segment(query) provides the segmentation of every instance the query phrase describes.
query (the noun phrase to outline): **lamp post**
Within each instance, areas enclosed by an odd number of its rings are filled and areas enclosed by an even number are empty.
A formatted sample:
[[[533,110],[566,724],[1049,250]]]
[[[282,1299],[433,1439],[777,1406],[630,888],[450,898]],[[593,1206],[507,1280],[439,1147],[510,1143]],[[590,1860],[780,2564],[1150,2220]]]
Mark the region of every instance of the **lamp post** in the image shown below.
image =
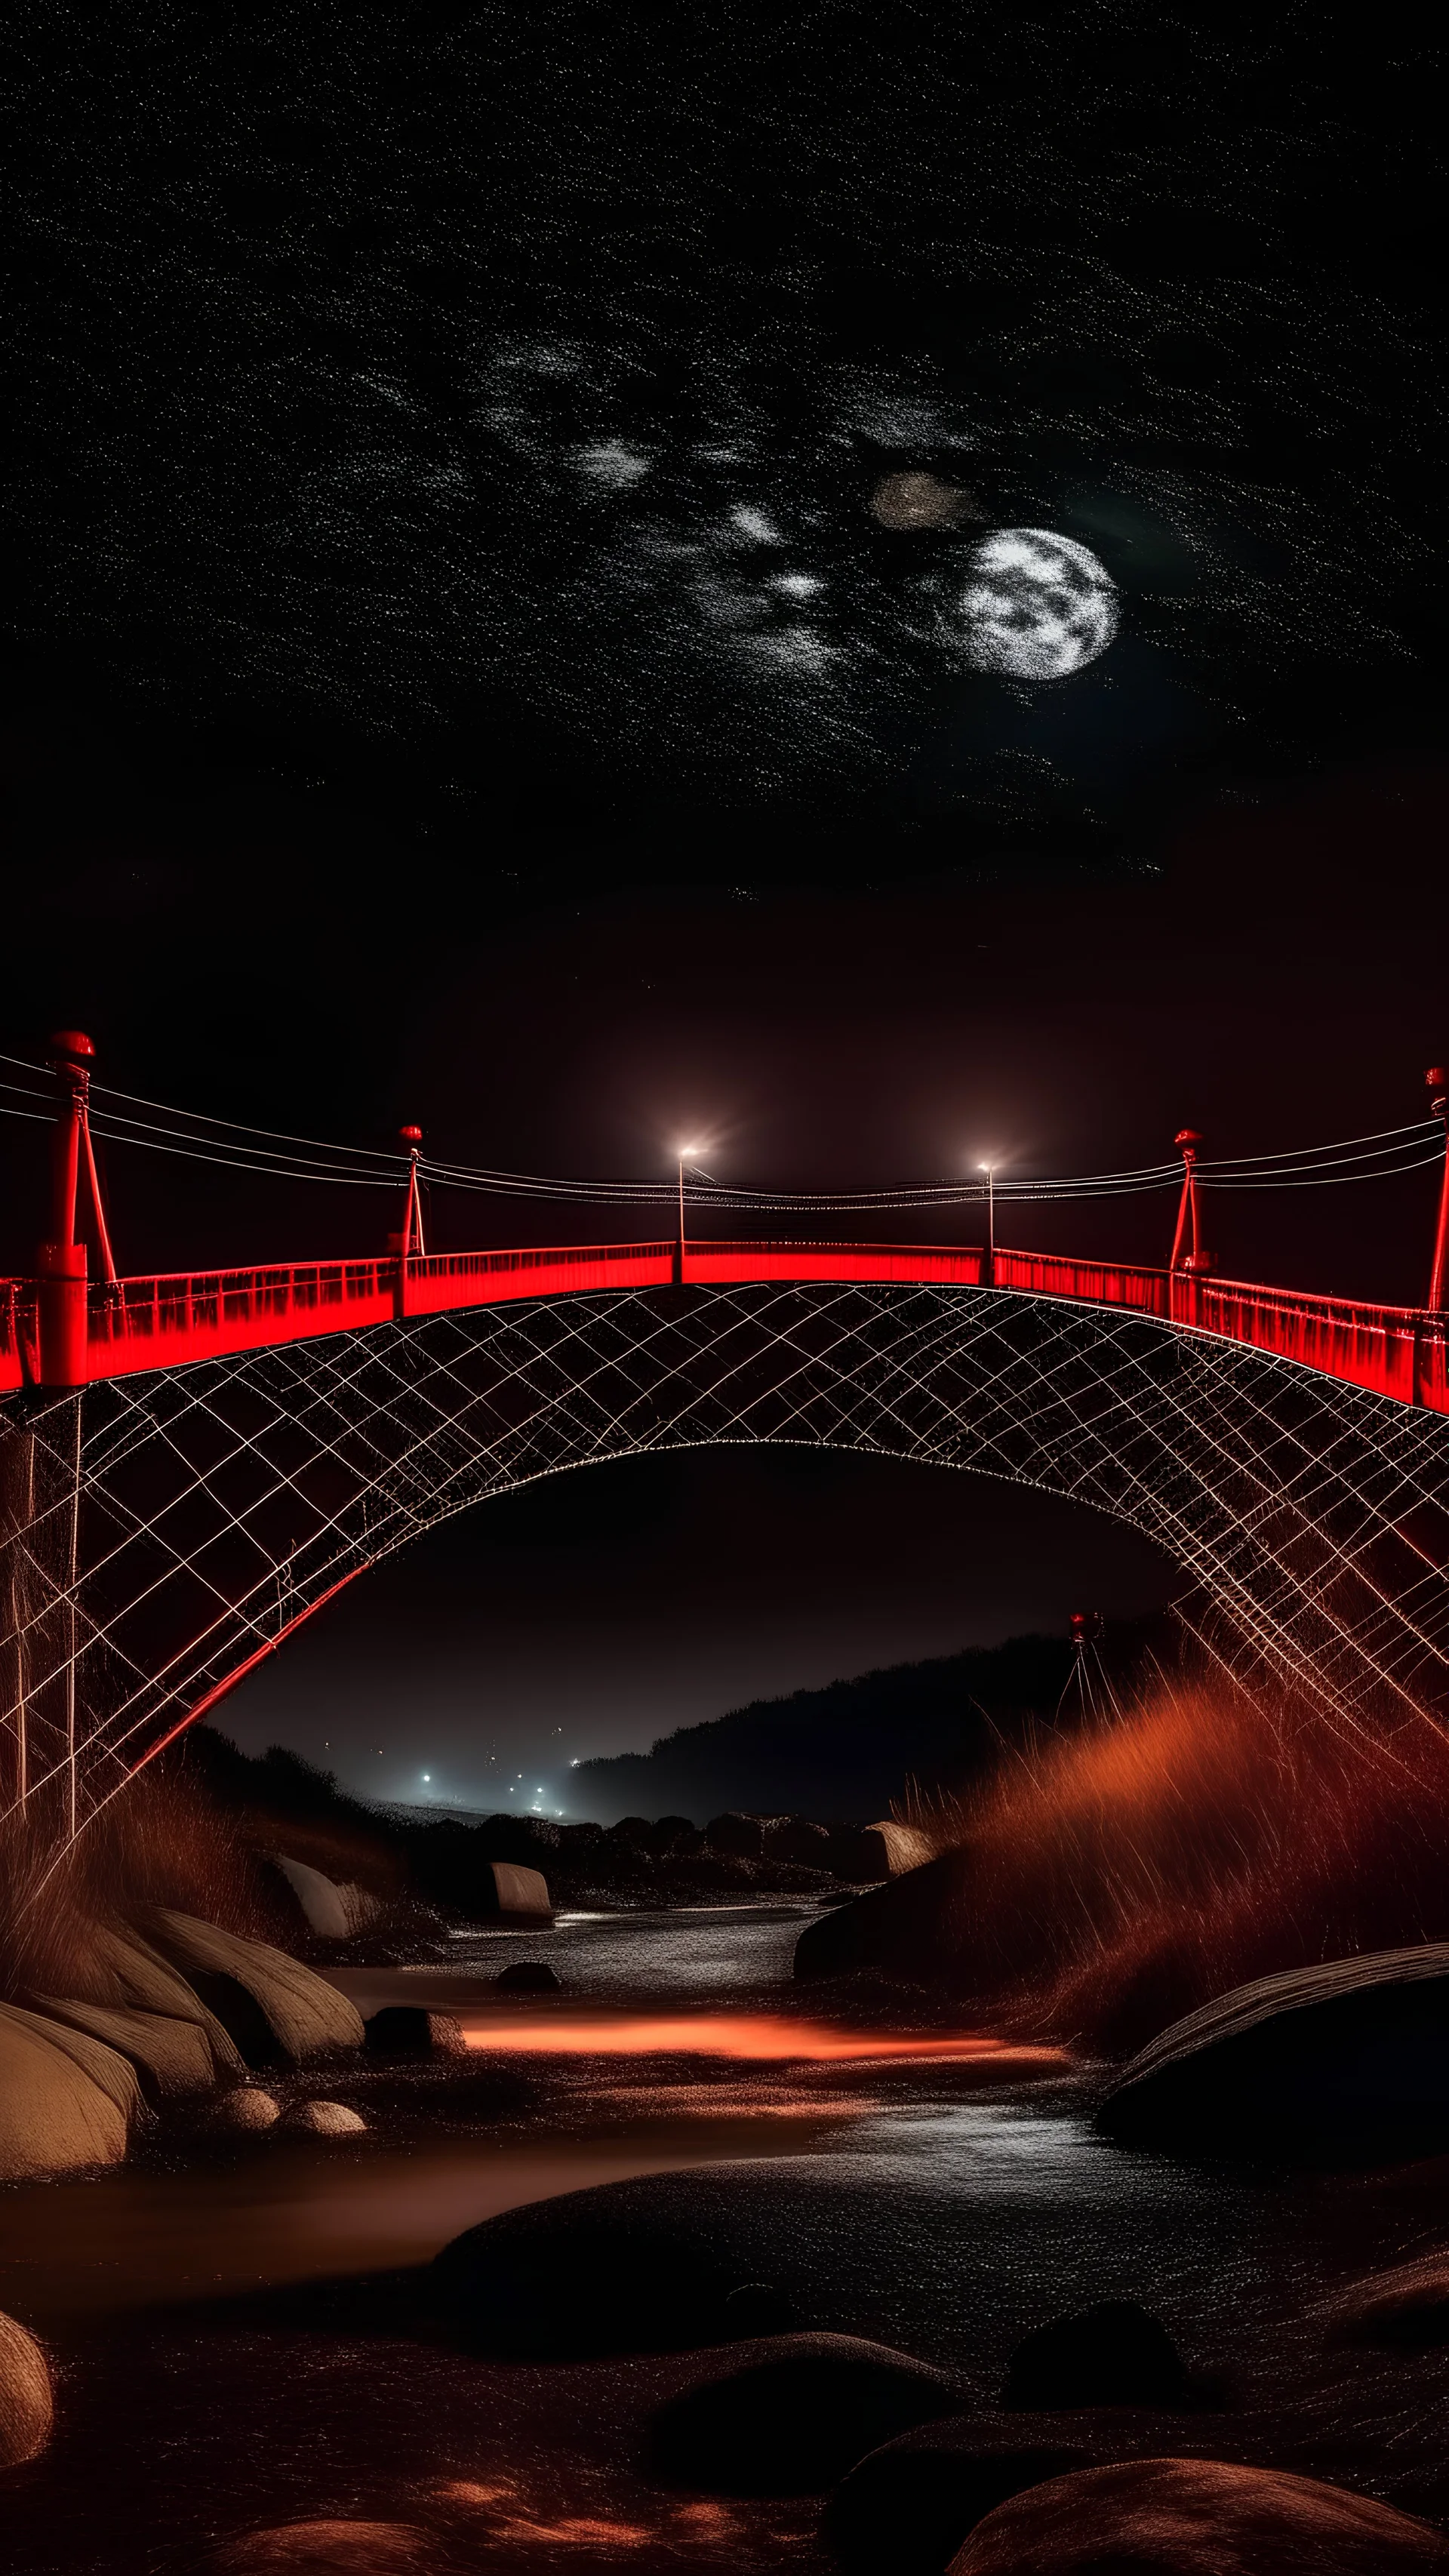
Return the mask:
[[[701,1150],[697,1145],[689,1144],[677,1148],[677,1234],[673,1266],[674,1284],[683,1284],[685,1260],[685,1213],[684,1172],[685,1160]]]
[[[987,1241],[982,1284],[994,1286],[994,1163],[987,1161],[980,1164],[979,1168],[986,1174],[988,1182],[988,1214]]]

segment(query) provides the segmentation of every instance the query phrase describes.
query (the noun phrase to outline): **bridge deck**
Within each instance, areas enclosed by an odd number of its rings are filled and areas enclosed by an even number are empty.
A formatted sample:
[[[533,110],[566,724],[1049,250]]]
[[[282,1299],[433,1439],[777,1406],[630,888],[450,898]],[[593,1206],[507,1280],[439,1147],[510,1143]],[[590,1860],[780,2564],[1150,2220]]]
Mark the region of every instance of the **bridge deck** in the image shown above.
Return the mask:
[[[133,1279],[87,1292],[87,1370],[93,1381],[271,1347],[394,1320],[539,1297],[668,1285],[675,1274],[675,1245],[654,1243],[449,1254],[410,1259],[404,1281],[396,1255]],[[992,1265],[991,1288],[1129,1308],[1178,1326],[1242,1342],[1400,1402],[1449,1413],[1445,1316],[1138,1267],[998,1249]],[[874,1281],[981,1287],[987,1258],[981,1248],[715,1241],[687,1245],[684,1276],[689,1283]],[[0,1395],[39,1378],[39,1282],[0,1282]]]

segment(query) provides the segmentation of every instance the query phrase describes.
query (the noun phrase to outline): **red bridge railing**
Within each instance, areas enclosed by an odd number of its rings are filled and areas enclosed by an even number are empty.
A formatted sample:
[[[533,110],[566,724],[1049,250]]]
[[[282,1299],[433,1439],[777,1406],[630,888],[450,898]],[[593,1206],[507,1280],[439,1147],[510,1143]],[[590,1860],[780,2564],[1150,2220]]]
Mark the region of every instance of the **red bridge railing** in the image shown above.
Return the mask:
[[[711,1241],[686,1245],[683,1277],[698,1285],[769,1281],[861,1281],[978,1286],[1139,1311],[1189,1330],[1243,1343],[1404,1403],[1449,1413],[1445,1315],[1278,1290],[1194,1274],[1003,1250],[915,1246]],[[129,1279],[85,1290],[85,1375],[92,1382],[361,1328],[382,1322],[538,1297],[668,1285],[680,1275],[676,1244],[654,1243],[438,1255],[401,1260],[396,1256]],[[41,1299],[58,1282],[0,1281],[0,1394],[41,1382]]]

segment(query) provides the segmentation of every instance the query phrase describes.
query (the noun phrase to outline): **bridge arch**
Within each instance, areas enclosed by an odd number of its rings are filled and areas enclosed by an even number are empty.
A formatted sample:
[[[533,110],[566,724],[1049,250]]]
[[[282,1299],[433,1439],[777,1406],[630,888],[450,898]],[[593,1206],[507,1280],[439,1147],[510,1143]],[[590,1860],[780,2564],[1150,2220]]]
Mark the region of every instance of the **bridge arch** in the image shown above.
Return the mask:
[[[777,1441],[864,1450],[1003,1476],[1109,1512],[1164,1548],[1209,1601],[1217,1649],[1345,1726],[1444,1705],[1449,1676],[1449,1420],[1252,1347],[1131,1308],[938,1280],[752,1280],[673,1288],[603,1287],[393,1320],[95,1383],[79,1394],[36,1396],[0,1442],[10,1633],[4,1668],[7,1734],[27,1728],[30,1781],[66,1775],[79,1814],[146,1760],[342,1586],[446,1517],[540,1477],[619,1457],[691,1445]]]

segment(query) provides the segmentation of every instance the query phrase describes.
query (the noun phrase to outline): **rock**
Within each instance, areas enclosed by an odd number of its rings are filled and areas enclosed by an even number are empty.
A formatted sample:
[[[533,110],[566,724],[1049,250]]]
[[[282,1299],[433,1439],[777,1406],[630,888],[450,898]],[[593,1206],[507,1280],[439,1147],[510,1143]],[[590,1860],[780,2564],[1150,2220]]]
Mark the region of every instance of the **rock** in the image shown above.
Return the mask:
[[[96,2038],[133,2063],[148,2099],[159,2103],[211,2090],[219,2072],[207,2030],[202,2022],[126,2007],[111,2007],[42,1996],[34,1999],[43,2016]]]
[[[9,2315],[0,2314],[0,2469],[15,2467],[36,2457],[48,2442],[53,2422],[53,2397],[50,2367],[42,2346]]]
[[[514,1961],[503,1969],[495,1979],[496,1986],[506,1991],[537,1992],[560,1990],[562,1982],[554,1968],[546,1962]]]
[[[1141,2571],[1141,2576],[1296,2576],[1417,2576],[1417,2571],[1449,2571],[1449,2542],[1431,2526],[1348,2490],[1273,2470],[1230,2465],[1220,2461],[1159,2458],[1103,2466],[1059,2477],[1024,2490],[986,2514],[951,2563],[951,2576],[1115,2576],[1115,2571]]]
[[[1257,1980],[1216,1999],[1165,2030],[1132,2060],[1098,2112],[1099,2126],[1112,2138],[1189,2153],[1266,2155],[1309,2160],[1389,2157],[1439,2143],[1449,2134],[1449,1944],[1438,1943],[1334,1961]]]
[[[963,1866],[962,1854],[950,1853],[926,1863],[825,1914],[805,1928],[795,1950],[794,1975],[802,1980],[874,1968],[916,1982],[927,1982],[947,1970],[952,1956],[951,1928]]]
[[[128,2061],[93,2038],[15,2006],[0,2004],[0,2181],[17,2181],[124,2160],[131,2126],[142,2114],[142,2103],[135,2073]]]
[[[1439,2252],[1360,2280],[1317,2309],[1330,2341],[1426,2350],[1449,2343],[1449,2253]]]
[[[710,2253],[673,2214],[655,2215],[648,2195],[627,2184],[588,2189],[511,2209],[470,2229],[444,2247],[431,2266],[435,2292],[458,2332],[474,2349],[507,2358],[553,2360],[632,2351],[678,2350],[726,2338],[725,2301],[749,2276],[727,2258]]]
[[[703,1849],[705,1838],[688,1817],[667,1815],[656,1820],[648,1829],[647,1848],[653,1856],[677,1858],[691,1856]]]
[[[641,1816],[630,1816],[619,1819],[608,1829],[608,1838],[645,1852],[653,1849],[652,1836],[653,1828],[648,1820]]]
[[[288,2126],[322,2137],[335,2137],[365,2133],[368,2123],[358,2112],[340,2103],[326,2100],[310,2100],[299,2105],[289,2115]]]
[[[1027,2415],[994,2411],[937,2420],[876,2449],[853,2467],[825,2508],[821,2530],[834,2555],[852,2576],[872,2576],[885,2564],[902,2576],[940,2576],[976,2523],[1008,2497],[1051,2478],[1125,2459],[1208,2456],[1275,2466],[1292,2439],[1304,2440],[1303,2428],[1269,2415],[1229,2418],[1165,2413],[1155,2408],[1088,2408]]]
[[[515,1862],[495,1861],[483,1863],[479,1896],[484,1919],[523,1923],[553,1920],[553,1908],[547,1883],[540,1871]]]
[[[312,1866],[278,1854],[274,1856],[276,1867],[286,1879],[299,1904],[309,1929],[319,1938],[343,1940],[351,1937],[374,1921],[380,1910],[377,1898],[355,1884],[335,1882]]]
[[[722,2304],[722,2326],[727,2335],[741,2339],[788,2334],[796,2328],[797,2320],[788,2296],[771,2283],[745,2283],[728,2293]]]
[[[833,2484],[867,2452],[925,2419],[960,2411],[961,2389],[947,2374],[888,2347],[844,2334],[801,2334],[756,2347],[749,2359],[686,2390],[657,2409],[650,2420],[649,2447],[653,2469],[667,2479],[730,2495],[780,2495],[816,2492]]]
[[[85,2001],[103,2003],[195,2022],[206,2030],[218,2075],[243,2073],[244,2062],[221,2021],[212,2013],[183,1975],[129,1926],[97,1925],[92,1929],[86,1945]]]
[[[825,1827],[798,1816],[788,1815],[764,1820],[764,1855],[768,1861],[830,1870],[831,1866],[831,1836]]]
[[[864,1826],[834,1826],[829,1835],[830,1866],[841,1876],[856,1881],[883,1881],[922,1865],[933,1857],[932,1845],[918,1830],[899,1825],[892,1819]]]
[[[443,2576],[449,2562],[435,2535],[409,2523],[318,2520],[256,2530],[223,2542],[192,2563],[195,2576]]]
[[[764,1828],[762,1818],[728,1810],[710,1820],[705,1829],[705,1838],[708,1849],[723,1856],[752,1861],[762,1860],[764,1856]]]
[[[238,2087],[220,2096],[211,2109],[209,2125],[219,2132],[260,2133],[274,2126],[280,2117],[280,2107],[273,2096],[260,2088]]]
[[[220,1930],[212,1924],[159,1908],[146,1921],[163,1955],[182,1967],[204,2001],[226,2025],[248,2063],[260,2067],[280,2061],[298,2063],[317,2055],[361,2046],[364,2027],[354,2005],[315,1972],[279,1950]]]
[[[461,2058],[469,2054],[461,2023],[453,2015],[416,2006],[390,2005],[369,2016],[364,2025],[367,2053],[391,2059]]]
[[[1190,2407],[1194,2400],[1193,2381],[1164,2326],[1134,2300],[1112,2300],[1047,2323],[1024,2337],[1012,2354],[999,2402],[1002,2410],[1057,2410],[1079,2407]]]

